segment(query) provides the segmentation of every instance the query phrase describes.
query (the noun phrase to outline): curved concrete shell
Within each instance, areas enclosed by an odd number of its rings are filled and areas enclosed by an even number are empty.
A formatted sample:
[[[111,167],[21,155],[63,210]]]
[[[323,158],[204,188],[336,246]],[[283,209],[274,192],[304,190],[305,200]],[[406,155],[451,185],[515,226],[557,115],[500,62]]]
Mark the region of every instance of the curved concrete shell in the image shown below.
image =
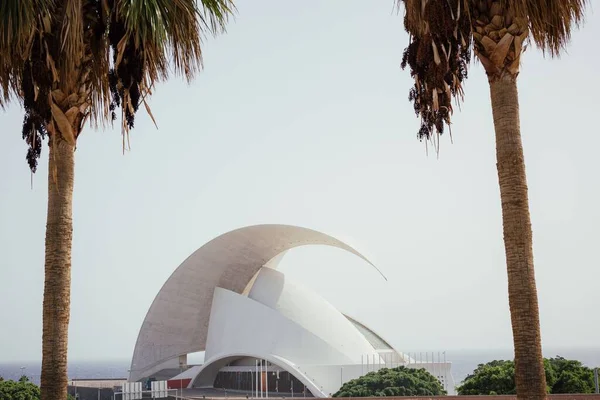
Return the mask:
[[[242,294],[260,269],[264,266],[275,268],[282,254],[293,248],[308,245],[324,245],[336,247],[350,252],[365,260],[383,276],[372,263],[350,246],[328,235],[309,229],[286,225],[256,225],[235,230],[222,235],[207,243],[195,252],[178,267],[164,285],[152,303],[140,330],[134,351],[131,367],[130,380],[136,381],[146,376],[153,370],[159,369],[161,365],[180,356],[205,350],[206,346],[209,322],[214,293],[217,287],[236,293]]]
[[[288,372],[294,376],[316,397],[326,397],[340,387],[339,370],[345,370],[345,379],[359,377],[364,370],[363,361],[367,357],[372,364],[385,365],[387,356],[395,354],[397,363],[406,361],[391,348],[384,353],[380,353],[355,326],[355,322],[345,316],[318,294],[290,280],[281,272],[268,268],[261,268],[247,297],[221,288],[216,288],[213,300],[204,363],[190,383],[189,387],[211,388],[224,366],[245,359],[264,359],[272,363],[274,367]],[[248,368],[241,367],[238,372],[248,372]]]

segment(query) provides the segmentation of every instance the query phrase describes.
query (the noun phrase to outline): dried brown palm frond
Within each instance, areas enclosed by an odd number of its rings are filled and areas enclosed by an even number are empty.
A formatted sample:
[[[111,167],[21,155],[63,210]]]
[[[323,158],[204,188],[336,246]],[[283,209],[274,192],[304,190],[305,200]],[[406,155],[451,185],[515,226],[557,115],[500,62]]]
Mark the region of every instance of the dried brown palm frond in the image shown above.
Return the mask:
[[[587,0],[504,0],[505,6],[514,10],[515,16],[526,18],[528,22],[529,28],[530,36],[539,48],[543,51],[548,52],[553,56],[558,56],[570,40],[573,29],[578,26],[584,19],[584,14],[589,1]]]
[[[402,68],[409,67],[415,83],[409,94],[409,100],[413,102],[415,112],[421,119],[421,127],[418,133],[419,139],[431,139],[434,132],[443,133],[445,125],[450,125],[453,110],[452,99],[462,99],[463,93],[462,83],[467,76],[467,69],[471,55],[471,34],[466,0],[442,0],[436,1],[414,0],[404,0],[405,10],[405,27],[410,35],[410,42],[403,55]]]
[[[434,133],[441,134],[444,130],[444,125],[451,125],[452,101],[461,102],[464,93],[462,86],[467,74],[472,49],[485,68],[491,80],[507,72],[516,77],[519,71],[520,57],[528,38],[545,52],[557,57],[569,40],[572,30],[582,22],[588,0],[397,0],[397,6],[404,5],[404,26],[410,37],[410,42],[403,55],[402,68],[409,66],[415,84],[409,94],[409,100],[413,102],[416,114],[421,118],[421,127],[418,134],[419,139],[431,139]]]

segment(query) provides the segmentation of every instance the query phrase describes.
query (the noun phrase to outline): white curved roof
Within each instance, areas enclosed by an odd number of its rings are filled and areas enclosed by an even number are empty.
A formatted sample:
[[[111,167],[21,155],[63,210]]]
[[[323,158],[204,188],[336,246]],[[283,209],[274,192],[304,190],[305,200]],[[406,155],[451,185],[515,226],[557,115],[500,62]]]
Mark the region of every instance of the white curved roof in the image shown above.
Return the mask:
[[[368,341],[342,313],[317,293],[289,279],[282,272],[269,268],[262,268],[247,298],[274,310],[287,319],[321,340],[346,358],[345,363],[360,363],[362,355],[374,352],[374,348]],[[289,349],[276,343],[268,350],[295,363],[299,359]],[[318,352],[309,346],[308,341],[298,339],[296,348],[291,350],[307,353],[311,358]],[[268,323],[270,329],[276,330],[277,325]],[[251,339],[249,345],[254,347],[255,338]],[[207,344],[207,355],[213,349]],[[249,317],[249,321],[261,319]],[[215,329],[212,325],[212,314],[211,317],[211,330]],[[328,361],[335,364],[334,360]],[[211,336],[209,332],[209,344]],[[336,362],[342,363],[342,359]]]
[[[210,313],[215,288],[219,287],[241,294],[258,270],[274,258],[292,248],[308,245],[328,245],[349,251],[368,262],[383,276],[379,270],[361,254],[346,244],[330,236],[310,229],[286,225],[256,225],[235,230],[224,234],[210,241],[195,252],[179,266],[163,286],[151,305],[139,333],[132,360],[130,380],[138,380],[144,376],[144,372],[166,361],[182,355],[205,350]]]

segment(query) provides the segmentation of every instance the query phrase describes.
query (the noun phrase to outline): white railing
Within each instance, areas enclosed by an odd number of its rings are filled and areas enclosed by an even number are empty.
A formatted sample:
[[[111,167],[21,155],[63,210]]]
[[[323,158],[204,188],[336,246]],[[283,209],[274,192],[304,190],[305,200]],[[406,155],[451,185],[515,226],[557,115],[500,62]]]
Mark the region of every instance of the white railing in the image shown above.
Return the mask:
[[[165,392],[158,392],[150,390],[141,390],[143,391],[133,393],[129,392],[115,392],[113,396],[113,400],[133,400],[142,399],[144,393],[149,393],[152,399],[158,399],[170,397],[174,397],[178,399],[186,400],[186,398],[178,394],[181,389],[166,389]]]

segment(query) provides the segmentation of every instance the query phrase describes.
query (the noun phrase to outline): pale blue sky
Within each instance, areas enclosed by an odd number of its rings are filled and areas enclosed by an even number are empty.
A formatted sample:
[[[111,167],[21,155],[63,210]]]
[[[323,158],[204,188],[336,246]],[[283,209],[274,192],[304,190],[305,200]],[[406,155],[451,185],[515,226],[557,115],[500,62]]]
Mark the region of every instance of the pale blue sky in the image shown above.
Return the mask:
[[[231,229],[257,223],[290,223],[323,231],[346,240],[368,255],[389,278],[387,284],[357,259],[332,249],[305,249],[289,253],[282,270],[321,293],[334,304],[364,321],[404,351],[511,347],[511,338],[492,122],[487,82],[479,65],[473,65],[466,86],[466,101],[453,120],[454,145],[445,136],[438,161],[416,138],[418,122],[407,98],[412,79],[399,66],[407,38],[391,0],[343,0],[297,1],[255,0],[238,2],[239,13],[226,35],[205,41],[205,70],[190,87],[177,78],[158,87],[150,103],[160,129],[156,131],[149,117],[141,111],[131,137],[132,151],[122,155],[119,130],[86,130],[80,139],[76,159],[70,358],[75,359],[129,358],[139,327],[156,292],[180,262],[209,239]],[[597,42],[600,32],[600,14],[590,12],[586,26],[574,34],[569,54],[558,60],[544,60],[539,52],[527,50],[520,79],[521,117],[529,180],[543,338],[545,346],[598,346],[600,291],[598,240],[600,185],[598,180],[600,135],[596,117],[600,111]],[[22,111],[15,105],[0,116],[0,362],[40,358],[47,159],[45,151],[32,191],[21,131]]]

